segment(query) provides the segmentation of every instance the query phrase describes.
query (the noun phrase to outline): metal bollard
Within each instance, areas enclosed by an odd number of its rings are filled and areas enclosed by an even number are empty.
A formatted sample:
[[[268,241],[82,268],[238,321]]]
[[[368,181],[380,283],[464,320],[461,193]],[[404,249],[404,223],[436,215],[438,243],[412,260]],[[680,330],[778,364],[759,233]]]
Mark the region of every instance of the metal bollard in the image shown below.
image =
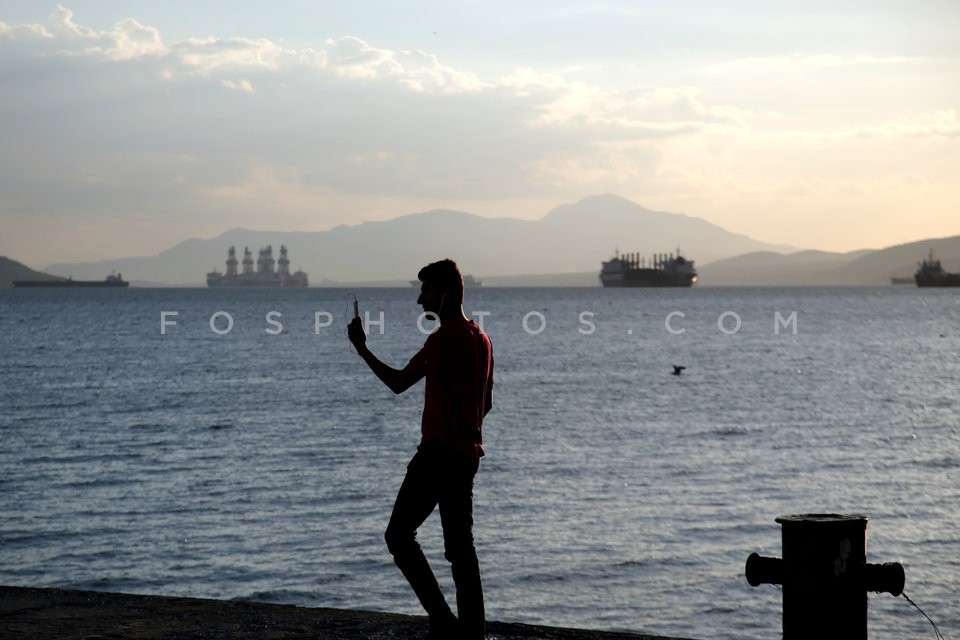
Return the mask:
[[[902,594],[905,578],[901,563],[867,564],[865,558],[865,533],[867,518],[859,515],[815,514],[781,516],[775,519],[782,527],[783,559],[763,557],[753,552],[747,559],[745,573],[749,585],[778,584],[783,585],[783,640],[801,640],[834,638],[867,640],[867,591],[887,592],[895,596]]]

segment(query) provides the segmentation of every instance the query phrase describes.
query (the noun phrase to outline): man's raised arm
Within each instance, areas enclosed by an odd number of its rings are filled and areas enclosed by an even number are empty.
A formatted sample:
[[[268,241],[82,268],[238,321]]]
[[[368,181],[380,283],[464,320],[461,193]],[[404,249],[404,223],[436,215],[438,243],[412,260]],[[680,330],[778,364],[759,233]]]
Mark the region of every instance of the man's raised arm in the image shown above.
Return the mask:
[[[424,375],[422,364],[415,357],[402,369],[397,369],[388,365],[378,358],[366,345],[366,338],[360,318],[354,318],[348,326],[348,337],[360,356],[378,378],[392,391],[396,394],[404,392],[421,379]]]

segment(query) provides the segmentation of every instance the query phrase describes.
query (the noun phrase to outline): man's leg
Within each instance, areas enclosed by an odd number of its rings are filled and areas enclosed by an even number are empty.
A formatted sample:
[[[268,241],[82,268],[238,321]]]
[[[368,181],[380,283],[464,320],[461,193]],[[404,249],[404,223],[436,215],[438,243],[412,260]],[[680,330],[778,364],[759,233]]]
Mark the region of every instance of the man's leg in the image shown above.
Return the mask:
[[[457,603],[460,626],[460,637],[464,640],[481,640],[485,633],[485,617],[480,570],[473,537],[472,494],[474,477],[479,463],[477,459],[453,465],[447,474],[447,479],[440,493],[439,502],[445,545],[445,556],[450,563],[457,594]]]
[[[440,483],[432,463],[425,454],[418,452],[408,466],[407,473],[399,491],[385,535],[385,540],[397,566],[409,582],[424,609],[430,617],[431,629],[435,635],[456,623],[456,619],[447,603],[425,556],[416,538],[417,529],[433,511],[439,500]]]

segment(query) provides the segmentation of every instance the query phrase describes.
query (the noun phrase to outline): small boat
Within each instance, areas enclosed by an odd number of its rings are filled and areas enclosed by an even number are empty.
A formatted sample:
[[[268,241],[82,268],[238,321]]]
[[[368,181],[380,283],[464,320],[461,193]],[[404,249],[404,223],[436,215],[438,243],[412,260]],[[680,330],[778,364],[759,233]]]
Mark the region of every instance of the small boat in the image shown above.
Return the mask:
[[[920,264],[914,278],[917,286],[922,287],[949,287],[960,286],[960,273],[949,273],[943,268],[939,259],[935,259],[932,248],[929,253],[929,257]]]

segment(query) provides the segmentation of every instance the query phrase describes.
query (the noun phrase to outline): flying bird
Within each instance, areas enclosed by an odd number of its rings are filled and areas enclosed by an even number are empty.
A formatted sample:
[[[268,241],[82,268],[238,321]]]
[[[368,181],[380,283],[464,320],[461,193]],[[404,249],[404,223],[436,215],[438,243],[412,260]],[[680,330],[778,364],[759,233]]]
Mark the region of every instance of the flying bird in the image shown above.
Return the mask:
[[[682,374],[683,370],[685,370],[687,366],[677,365],[673,365],[673,369],[672,375],[674,375],[678,376]]]

